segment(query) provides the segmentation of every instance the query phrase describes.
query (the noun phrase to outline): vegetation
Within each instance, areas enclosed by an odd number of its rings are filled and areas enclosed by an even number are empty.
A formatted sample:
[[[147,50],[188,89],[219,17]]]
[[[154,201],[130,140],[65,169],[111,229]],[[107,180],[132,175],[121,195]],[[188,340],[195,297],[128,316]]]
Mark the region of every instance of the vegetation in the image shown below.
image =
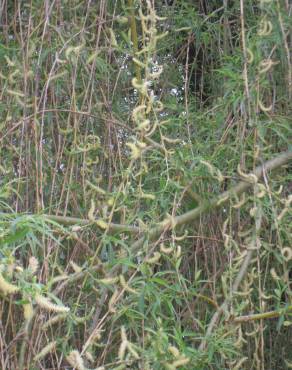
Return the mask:
[[[292,367],[291,338],[292,311],[291,274],[292,253],[291,244],[291,123],[292,79],[291,56],[291,4],[286,0],[173,0],[46,0],[16,1],[2,0],[0,8],[1,29],[0,40],[0,156],[0,369],[141,369],[145,370],[204,369],[283,369]]]

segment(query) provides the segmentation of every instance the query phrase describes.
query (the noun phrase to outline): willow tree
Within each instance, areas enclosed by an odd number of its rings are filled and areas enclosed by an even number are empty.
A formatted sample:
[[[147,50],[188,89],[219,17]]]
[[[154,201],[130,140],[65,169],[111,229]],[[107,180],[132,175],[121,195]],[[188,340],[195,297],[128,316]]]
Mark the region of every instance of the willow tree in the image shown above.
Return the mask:
[[[291,133],[291,6],[287,1],[253,0],[216,1],[102,0],[33,0],[26,2],[3,0],[1,5],[0,66],[1,99],[0,164],[0,259],[0,360],[2,369],[59,369],[70,366],[76,369],[197,369],[284,368],[292,365],[289,330],[291,310],[291,207],[291,149],[288,144]]]

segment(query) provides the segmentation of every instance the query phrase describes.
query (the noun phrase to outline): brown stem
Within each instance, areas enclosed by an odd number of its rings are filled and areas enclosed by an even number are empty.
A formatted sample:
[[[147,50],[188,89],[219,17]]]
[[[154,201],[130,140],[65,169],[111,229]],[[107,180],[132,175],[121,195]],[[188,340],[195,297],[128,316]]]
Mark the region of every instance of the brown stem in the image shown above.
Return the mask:
[[[135,13],[134,4],[133,0],[128,0],[128,4],[130,9],[130,22],[131,36],[131,40],[133,44],[133,45],[134,57],[138,51],[138,38],[137,27],[135,17]],[[139,83],[140,83],[142,78],[141,75],[141,68],[135,62],[134,65],[136,77]]]

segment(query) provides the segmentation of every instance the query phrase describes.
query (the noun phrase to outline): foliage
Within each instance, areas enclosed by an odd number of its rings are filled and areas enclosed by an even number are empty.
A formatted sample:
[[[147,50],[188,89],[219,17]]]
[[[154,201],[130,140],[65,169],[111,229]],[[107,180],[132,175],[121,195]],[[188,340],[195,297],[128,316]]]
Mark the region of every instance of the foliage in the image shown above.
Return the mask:
[[[291,260],[291,154],[291,108],[292,86],[290,4],[279,0],[190,1],[134,0],[105,1],[69,0],[18,2],[4,0],[1,5],[0,66],[0,155],[0,324],[0,367],[4,369],[61,369],[70,366],[77,369],[255,369],[291,367]]]

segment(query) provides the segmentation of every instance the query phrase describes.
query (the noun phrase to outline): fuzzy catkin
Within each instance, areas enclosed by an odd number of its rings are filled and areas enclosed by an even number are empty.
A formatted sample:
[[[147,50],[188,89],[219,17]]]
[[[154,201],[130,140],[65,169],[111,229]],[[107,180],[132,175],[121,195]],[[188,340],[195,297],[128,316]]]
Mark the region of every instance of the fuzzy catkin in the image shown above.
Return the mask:
[[[36,302],[39,306],[45,310],[52,312],[61,313],[66,313],[70,311],[70,308],[65,306],[60,306],[53,303],[50,300],[43,296],[39,294],[37,294],[35,298]]]
[[[19,288],[15,285],[12,284],[5,280],[2,274],[0,272],[0,289],[3,293],[5,295],[9,294],[13,294],[19,291]]]

